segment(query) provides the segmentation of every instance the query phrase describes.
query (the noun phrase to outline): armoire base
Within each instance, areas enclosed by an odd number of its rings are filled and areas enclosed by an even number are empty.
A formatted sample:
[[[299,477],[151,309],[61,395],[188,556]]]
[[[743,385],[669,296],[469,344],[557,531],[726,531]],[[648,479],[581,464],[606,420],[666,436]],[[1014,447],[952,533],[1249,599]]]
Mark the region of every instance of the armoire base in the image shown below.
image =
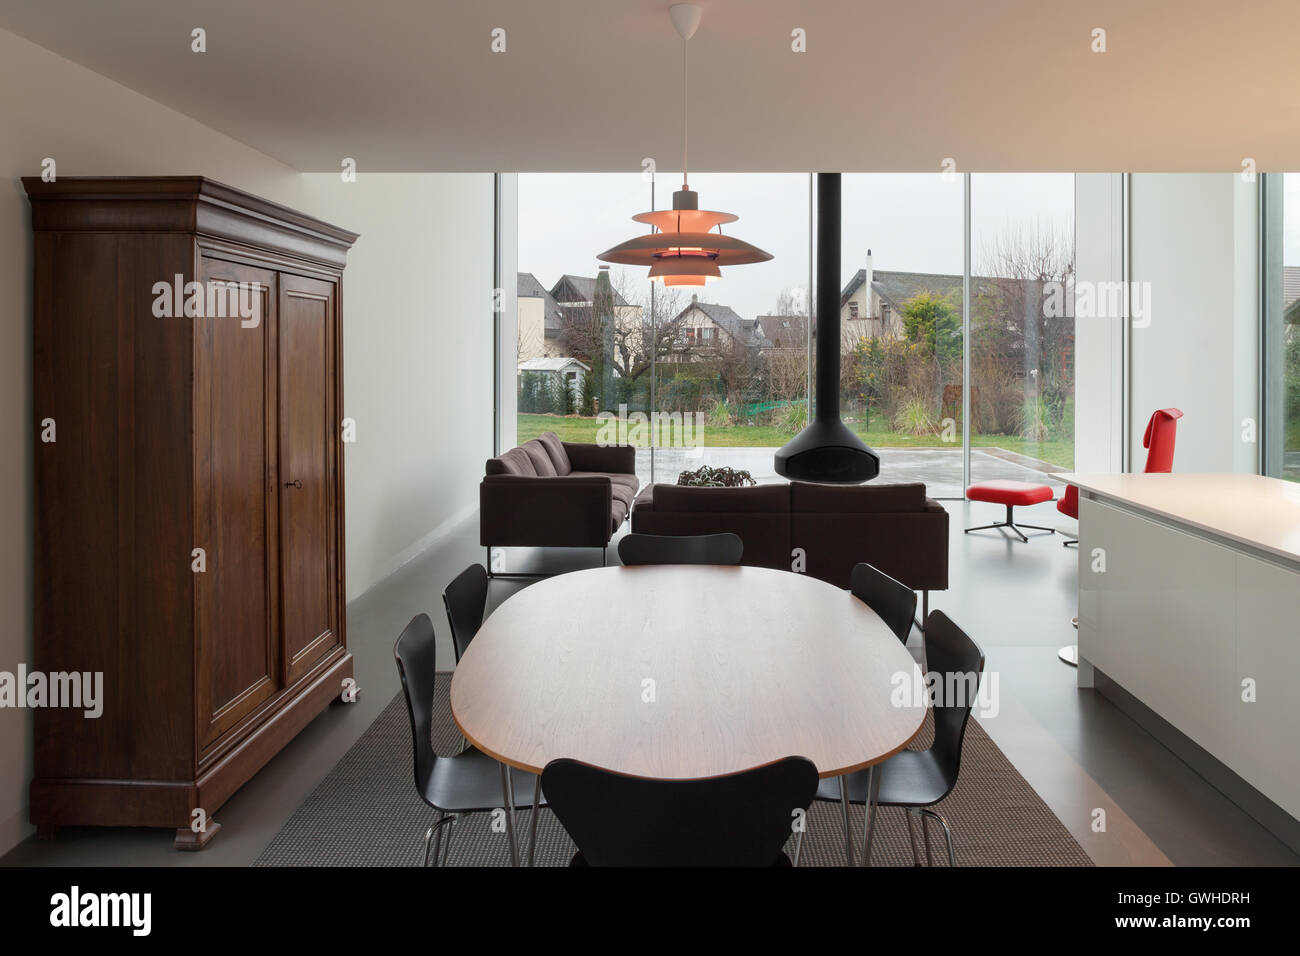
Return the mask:
[[[35,778],[30,789],[30,821],[48,838],[61,826],[138,826],[176,829],[175,849],[196,851],[207,845],[222,827],[212,817],[227,800],[343,692],[343,681],[353,676],[353,656],[346,652],[281,708],[192,781],[166,781]],[[202,810],[202,831],[194,831],[195,810]]]

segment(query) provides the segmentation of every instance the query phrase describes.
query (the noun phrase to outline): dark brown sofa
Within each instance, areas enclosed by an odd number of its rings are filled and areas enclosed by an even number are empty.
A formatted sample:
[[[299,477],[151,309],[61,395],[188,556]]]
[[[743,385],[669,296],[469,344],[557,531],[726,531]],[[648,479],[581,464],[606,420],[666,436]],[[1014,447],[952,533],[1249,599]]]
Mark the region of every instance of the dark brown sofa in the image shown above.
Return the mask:
[[[486,461],[486,474],[480,485],[480,542],[483,546],[582,547],[606,548],[614,531],[626,520],[640,485],[635,472],[635,448],[631,446],[608,446],[562,442],[554,433],[550,432]]]
[[[927,497],[923,483],[844,486],[795,481],[744,488],[699,488],[654,483],[637,497],[632,515],[633,533],[679,535],[730,532],[740,535],[744,546],[742,564],[792,570],[794,548],[803,549],[807,574],[847,589],[854,564],[866,561],[919,592],[948,588],[948,513],[939,503]]]

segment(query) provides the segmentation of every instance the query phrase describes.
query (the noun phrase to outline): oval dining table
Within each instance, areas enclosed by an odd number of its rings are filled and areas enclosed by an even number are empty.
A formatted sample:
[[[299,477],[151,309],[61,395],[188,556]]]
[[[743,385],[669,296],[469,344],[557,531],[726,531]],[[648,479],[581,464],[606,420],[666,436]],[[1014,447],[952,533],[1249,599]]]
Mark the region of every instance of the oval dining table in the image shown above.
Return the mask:
[[[622,774],[661,779],[693,779],[743,772],[792,756],[807,757],[824,779],[875,766],[906,746],[920,732],[928,703],[926,696],[899,692],[921,686],[920,668],[879,616],[847,591],[803,574],[757,567],[658,565],[602,568],[566,573],[539,581],[506,599],[484,622],[456,667],[449,694],[454,720],[469,743],[506,765],[538,775],[553,758],[571,758]],[[847,787],[841,787],[847,859],[852,866],[853,853],[848,834]],[[873,773],[865,814],[868,833],[880,774]],[[512,827],[512,861],[519,862]]]

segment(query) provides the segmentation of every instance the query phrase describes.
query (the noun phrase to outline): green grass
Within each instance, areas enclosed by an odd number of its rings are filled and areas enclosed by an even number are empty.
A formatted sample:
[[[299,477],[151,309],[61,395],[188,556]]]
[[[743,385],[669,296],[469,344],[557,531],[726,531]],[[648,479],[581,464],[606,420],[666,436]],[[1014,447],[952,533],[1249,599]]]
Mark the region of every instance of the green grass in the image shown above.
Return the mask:
[[[597,419],[588,417],[520,414],[517,421],[519,443],[537,437],[547,431],[554,431],[562,441],[592,443],[596,441],[599,424]],[[1060,440],[1041,442],[1029,442],[1017,436],[997,435],[971,435],[971,445],[977,448],[999,448],[1031,457],[1065,468],[1073,468],[1073,442]],[[709,447],[780,447],[791,439],[792,435],[774,426],[735,425],[724,427],[708,426],[703,427],[703,444]],[[855,427],[855,431],[870,445],[879,448],[930,448],[949,449],[960,448],[960,431],[957,443],[944,443],[936,435],[917,436],[876,428],[865,430]]]

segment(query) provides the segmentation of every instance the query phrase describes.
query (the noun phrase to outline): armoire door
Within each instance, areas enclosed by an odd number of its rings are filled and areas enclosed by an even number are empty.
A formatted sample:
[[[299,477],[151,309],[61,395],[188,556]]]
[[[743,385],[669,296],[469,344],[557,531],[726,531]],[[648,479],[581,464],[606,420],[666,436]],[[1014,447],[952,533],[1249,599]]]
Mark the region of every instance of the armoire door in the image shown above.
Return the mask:
[[[276,496],[271,492],[278,434],[275,400],[278,366],[274,355],[278,273],[201,255],[198,270],[205,301],[200,316],[159,321],[194,321],[194,389],[196,504],[195,547],[203,548],[201,572],[196,564],[196,708],[201,749],[215,741],[283,687],[275,579],[278,525]]]
[[[336,473],[340,423],[336,402],[337,348],[337,287],[333,283],[282,273],[279,278],[279,370],[280,596],[285,675],[288,684],[300,679],[323,656],[339,644]]]

